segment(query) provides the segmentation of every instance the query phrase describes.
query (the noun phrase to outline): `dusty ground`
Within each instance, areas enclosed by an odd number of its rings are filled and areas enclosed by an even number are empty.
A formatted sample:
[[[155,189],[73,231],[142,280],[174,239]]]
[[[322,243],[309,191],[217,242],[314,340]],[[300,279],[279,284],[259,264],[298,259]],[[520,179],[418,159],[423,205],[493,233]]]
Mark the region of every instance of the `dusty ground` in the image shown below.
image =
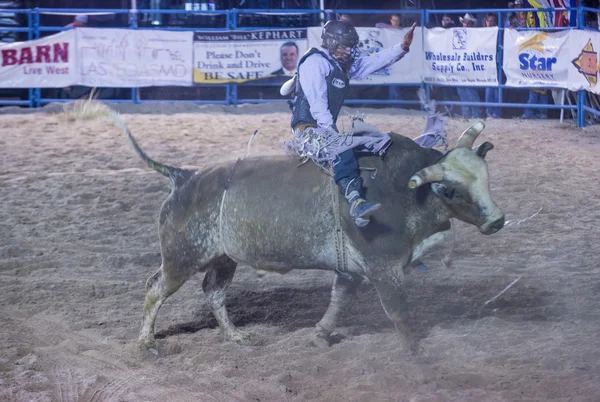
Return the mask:
[[[272,275],[259,282],[253,270],[241,267],[229,292],[229,309],[236,324],[259,338],[259,346],[247,347],[223,342],[201,291],[201,275],[190,280],[161,308],[156,325],[164,356],[155,359],[139,352],[136,344],[146,279],[157,270],[160,260],[156,224],[158,210],[169,189],[169,181],[143,165],[120,130],[100,122],[69,122],[51,114],[0,115],[2,170],[0,174],[1,215],[0,252],[0,401],[432,401],[600,401],[600,269],[597,258],[600,212],[598,180],[600,145],[600,128],[578,129],[570,123],[490,120],[482,137],[497,145],[488,155],[494,197],[509,219],[525,218],[542,209],[538,215],[518,225],[512,224],[494,236],[484,237],[473,227],[458,223],[455,270],[446,270],[440,262],[447,245],[426,256],[429,271],[415,271],[409,276],[411,320],[426,353],[410,358],[400,353],[395,334],[369,284],[362,287],[356,301],[343,317],[336,344],[326,350],[312,348],[307,341],[328,303],[332,274],[320,272],[294,272],[286,276]],[[190,114],[162,114],[130,114],[125,117],[149,155],[178,166],[202,166],[226,155],[231,158],[244,154],[251,131],[260,128],[252,152],[274,152],[287,135],[288,113],[280,106],[246,107],[229,114],[225,108],[201,108]],[[423,131],[424,117],[396,115],[390,110],[369,114],[367,122],[414,137]],[[448,126],[453,140],[469,123],[453,119]],[[522,279],[491,304],[483,304],[521,275]]]

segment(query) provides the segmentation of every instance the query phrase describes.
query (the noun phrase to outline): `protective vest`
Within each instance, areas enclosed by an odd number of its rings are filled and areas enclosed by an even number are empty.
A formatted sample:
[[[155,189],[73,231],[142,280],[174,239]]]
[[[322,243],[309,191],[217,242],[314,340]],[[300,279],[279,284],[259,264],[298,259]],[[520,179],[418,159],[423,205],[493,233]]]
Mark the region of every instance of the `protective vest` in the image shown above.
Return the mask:
[[[310,106],[307,100],[300,84],[300,65],[309,57],[315,54],[320,54],[313,57],[323,57],[330,62],[332,69],[331,73],[326,78],[328,102],[328,108],[333,117],[334,127],[345,98],[349,84],[349,79],[345,71],[344,71],[322,51],[316,48],[311,48],[301,59],[298,65],[298,77],[296,81],[295,95],[293,100],[289,101],[292,111],[291,127],[294,128],[301,124],[318,124],[310,112]]]

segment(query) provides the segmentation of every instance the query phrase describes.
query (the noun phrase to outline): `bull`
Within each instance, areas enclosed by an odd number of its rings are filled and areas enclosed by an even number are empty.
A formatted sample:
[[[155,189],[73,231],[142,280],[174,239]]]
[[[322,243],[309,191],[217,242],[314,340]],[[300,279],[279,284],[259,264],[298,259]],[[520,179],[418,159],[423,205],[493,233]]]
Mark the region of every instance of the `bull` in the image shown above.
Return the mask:
[[[156,273],[147,280],[139,342],[155,354],[159,354],[154,335],[155,320],[161,305],[197,272],[205,272],[202,286],[206,299],[226,339],[243,344],[251,344],[250,335],[238,329],[229,318],[225,305],[226,291],[232,281],[238,264],[245,264],[257,269],[284,273],[294,269],[312,269],[336,271],[330,303],[324,316],[317,324],[313,341],[320,346],[328,346],[339,315],[352,298],[357,286],[366,278],[374,285],[385,312],[396,328],[403,348],[410,352],[418,352],[419,344],[407,324],[407,303],[404,285],[404,269],[430,246],[440,241],[449,231],[451,217],[476,226],[483,235],[494,234],[504,226],[504,215],[490,195],[488,168],[484,158],[493,145],[487,142],[473,148],[473,143],[485,127],[481,121],[466,129],[452,150],[446,153],[422,147],[406,137],[390,132],[393,143],[384,156],[363,159],[378,172],[376,180],[365,180],[366,191],[383,205],[366,228],[358,228],[343,207],[343,201],[331,177],[313,163],[298,166],[297,159],[286,155],[275,157],[250,157],[196,171],[168,166],[153,160],[144,153],[119,115],[111,111],[112,120],[126,133],[136,152],[147,165],[170,179],[173,188],[160,209],[159,224],[162,264]]]

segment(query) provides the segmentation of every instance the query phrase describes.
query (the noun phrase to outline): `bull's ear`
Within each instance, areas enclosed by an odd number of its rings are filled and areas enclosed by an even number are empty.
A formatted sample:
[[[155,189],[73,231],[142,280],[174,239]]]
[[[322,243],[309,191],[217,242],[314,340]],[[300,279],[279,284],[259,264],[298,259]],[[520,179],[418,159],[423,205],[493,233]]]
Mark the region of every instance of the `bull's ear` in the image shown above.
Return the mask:
[[[489,142],[485,142],[480,145],[476,147],[473,147],[472,150],[476,152],[478,156],[479,156],[483,159],[484,159],[488,151],[492,150],[495,147]]]

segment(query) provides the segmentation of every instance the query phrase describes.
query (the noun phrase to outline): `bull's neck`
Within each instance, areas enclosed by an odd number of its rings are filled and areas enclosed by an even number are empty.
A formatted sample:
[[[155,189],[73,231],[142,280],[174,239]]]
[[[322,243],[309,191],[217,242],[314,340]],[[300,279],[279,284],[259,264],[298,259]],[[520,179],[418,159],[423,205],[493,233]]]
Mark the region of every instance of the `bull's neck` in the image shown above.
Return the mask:
[[[432,190],[429,190],[425,202],[427,210],[432,211],[432,215],[430,215],[430,219],[426,219],[423,226],[419,228],[419,233],[413,234],[416,236],[420,235],[426,238],[438,232],[450,229],[449,228],[450,220],[453,216],[452,212]]]

